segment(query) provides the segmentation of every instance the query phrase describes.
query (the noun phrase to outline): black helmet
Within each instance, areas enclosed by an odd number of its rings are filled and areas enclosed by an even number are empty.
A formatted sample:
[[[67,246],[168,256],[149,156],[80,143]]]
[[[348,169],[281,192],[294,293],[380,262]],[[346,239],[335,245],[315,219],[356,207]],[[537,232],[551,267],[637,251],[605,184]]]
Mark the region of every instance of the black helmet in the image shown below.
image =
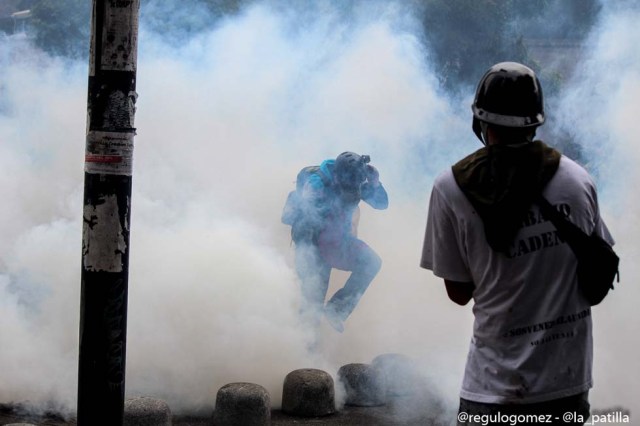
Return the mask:
[[[369,161],[369,155],[364,155],[362,156],[352,152],[343,152],[336,158],[335,165],[335,173],[336,179],[340,186],[347,191],[352,190],[357,190],[366,179],[366,165]]]
[[[473,125],[474,132],[481,140],[479,120],[485,122],[501,126],[519,128],[534,127],[542,125],[545,121],[542,89],[540,83],[533,70],[519,63],[513,62],[503,62],[494,65],[484,74],[478,86],[472,108],[474,116]]]

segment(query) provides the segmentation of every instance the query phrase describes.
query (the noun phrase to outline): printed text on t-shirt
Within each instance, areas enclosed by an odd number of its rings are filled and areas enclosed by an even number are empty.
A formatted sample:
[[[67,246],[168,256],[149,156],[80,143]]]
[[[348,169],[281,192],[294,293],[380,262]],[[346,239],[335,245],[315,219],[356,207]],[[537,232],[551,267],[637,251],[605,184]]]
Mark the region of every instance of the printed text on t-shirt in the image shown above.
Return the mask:
[[[520,257],[540,250],[556,246],[566,242],[556,230],[544,232],[515,241],[507,255],[510,258]],[[524,228],[546,222],[549,220],[539,211],[530,210],[527,214],[522,223],[522,228]],[[553,206],[566,217],[569,217],[571,209],[569,205],[564,203]]]

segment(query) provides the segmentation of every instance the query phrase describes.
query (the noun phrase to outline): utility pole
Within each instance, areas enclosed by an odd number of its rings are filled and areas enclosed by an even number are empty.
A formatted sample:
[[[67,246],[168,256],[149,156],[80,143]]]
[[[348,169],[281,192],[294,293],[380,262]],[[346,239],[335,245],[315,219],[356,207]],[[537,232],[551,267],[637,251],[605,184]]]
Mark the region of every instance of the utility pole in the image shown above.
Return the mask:
[[[122,426],[124,408],[130,225],[133,145],[135,132],[134,121],[135,110],[139,0],[93,0],[88,88],[88,106],[84,185],[83,224],[77,421],[78,426]]]

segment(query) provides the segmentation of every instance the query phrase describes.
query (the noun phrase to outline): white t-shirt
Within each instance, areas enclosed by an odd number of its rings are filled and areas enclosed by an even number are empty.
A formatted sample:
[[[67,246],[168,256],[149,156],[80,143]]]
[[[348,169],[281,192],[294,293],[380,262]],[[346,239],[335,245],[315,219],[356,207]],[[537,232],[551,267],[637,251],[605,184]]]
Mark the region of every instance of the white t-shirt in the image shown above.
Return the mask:
[[[431,196],[421,266],[432,271],[437,276],[451,281],[472,282],[476,285],[473,293],[475,322],[460,396],[468,400],[487,403],[531,403],[560,398],[584,392],[592,386],[592,327],[590,306],[579,291],[576,275],[576,260],[570,248],[558,234],[553,224],[542,217],[536,205],[532,206],[508,255],[492,251],[486,240],[482,221],[455,181],[452,171],[448,170],[436,179]],[[613,245],[611,235],[600,217],[595,186],[587,171],[563,155],[558,170],[542,193],[550,203],[569,215],[570,220],[589,234],[594,231]]]

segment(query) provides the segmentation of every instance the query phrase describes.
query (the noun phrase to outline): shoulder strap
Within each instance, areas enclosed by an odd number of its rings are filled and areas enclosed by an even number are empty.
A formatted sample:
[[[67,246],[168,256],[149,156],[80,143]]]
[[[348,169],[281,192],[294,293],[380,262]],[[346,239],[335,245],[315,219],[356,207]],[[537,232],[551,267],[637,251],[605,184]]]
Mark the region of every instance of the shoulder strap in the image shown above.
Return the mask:
[[[537,201],[543,214],[547,218],[552,222],[560,234],[565,240],[576,255],[583,248],[586,241],[589,237],[582,229],[573,223],[555,208],[551,204],[541,193],[537,199]]]

